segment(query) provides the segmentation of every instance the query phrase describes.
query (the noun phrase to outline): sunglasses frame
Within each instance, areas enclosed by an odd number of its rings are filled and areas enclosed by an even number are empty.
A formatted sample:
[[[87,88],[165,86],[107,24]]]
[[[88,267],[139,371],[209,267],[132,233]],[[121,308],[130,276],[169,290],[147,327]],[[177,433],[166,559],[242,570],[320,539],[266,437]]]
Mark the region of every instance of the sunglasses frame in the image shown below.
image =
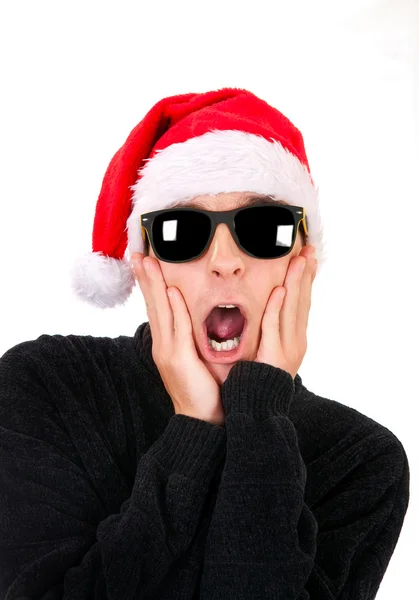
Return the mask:
[[[252,257],[261,260],[271,260],[276,257],[263,259],[254,255],[243,248],[237,237],[234,224],[235,217],[240,211],[263,207],[278,208],[274,206],[261,203],[250,206],[246,206],[227,211],[210,211],[202,209],[183,207],[177,207],[144,213],[140,215],[140,220],[143,242],[146,243],[146,235],[147,235],[149,243],[158,259],[164,262],[175,263],[179,264],[193,261],[204,255],[211,243],[215,232],[216,226],[221,223],[225,223],[229,228],[231,234],[237,245],[243,252]],[[179,261],[168,260],[161,257],[154,247],[152,232],[152,228],[155,218],[160,215],[177,211],[189,211],[196,212],[207,215],[211,222],[211,230],[206,245],[200,254],[190,259]],[[286,210],[292,213],[294,220],[294,233],[292,244],[287,252],[278,258],[281,258],[289,254],[293,250],[301,222],[303,227],[303,234],[307,239],[308,233],[307,218],[305,208],[300,206],[278,204],[279,208]]]

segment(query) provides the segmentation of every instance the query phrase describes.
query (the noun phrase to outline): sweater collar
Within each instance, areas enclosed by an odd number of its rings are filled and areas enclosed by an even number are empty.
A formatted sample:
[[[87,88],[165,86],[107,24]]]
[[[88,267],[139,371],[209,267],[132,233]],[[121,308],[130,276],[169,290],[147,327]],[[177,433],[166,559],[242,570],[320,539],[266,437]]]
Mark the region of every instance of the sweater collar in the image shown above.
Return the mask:
[[[153,372],[156,377],[161,381],[161,376],[152,356],[152,339],[150,325],[148,321],[146,321],[139,326],[136,331],[133,338],[134,346],[138,356],[149,370]],[[294,379],[295,390],[294,397],[300,394],[304,387],[301,376],[297,373]]]

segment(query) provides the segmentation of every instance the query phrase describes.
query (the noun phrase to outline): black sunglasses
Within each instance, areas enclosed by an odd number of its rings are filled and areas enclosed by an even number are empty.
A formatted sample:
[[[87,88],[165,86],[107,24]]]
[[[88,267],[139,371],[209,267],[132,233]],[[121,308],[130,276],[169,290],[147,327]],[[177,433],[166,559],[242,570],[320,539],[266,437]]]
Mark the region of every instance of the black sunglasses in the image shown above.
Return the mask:
[[[271,259],[283,257],[291,252],[297,237],[300,224],[302,223],[304,236],[309,235],[305,207],[280,205],[276,206],[260,204],[248,207],[243,207],[228,211],[210,211],[192,208],[174,208],[144,213],[140,218],[143,241],[146,243],[146,234],[157,258],[165,262],[178,263],[188,262],[197,259],[206,252],[212,240],[217,224],[226,223],[236,243],[242,251],[252,257],[262,259]]]

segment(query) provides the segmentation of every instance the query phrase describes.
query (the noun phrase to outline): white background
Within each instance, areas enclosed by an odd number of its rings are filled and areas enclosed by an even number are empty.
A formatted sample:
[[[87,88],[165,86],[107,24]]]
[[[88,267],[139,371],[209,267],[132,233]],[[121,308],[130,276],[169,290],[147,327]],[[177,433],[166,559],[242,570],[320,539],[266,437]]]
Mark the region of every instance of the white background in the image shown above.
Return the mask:
[[[0,262],[0,356],[13,345],[46,334],[109,336],[130,335],[148,318],[138,285],[125,306],[103,310],[91,307],[74,297],[70,288],[69,271],[76,257],[90,251],[95,205],[108,162],[153,104],[165,96],[228,87],[245,87],[283,111],[303,133],[312,174],[319,188],[328,259],[314,283],[306,355],[299,371],[308,390],[353,407],[391,429],[402,442],[410,460],[411,498],[402,533],[376,598],[412,597],[417,589],[418,483],[418,328],[419,141],[419,0],[305,1],[210,2],[186,1],[169,2],[9,1],[2,4],[0,15],[1,92]]]

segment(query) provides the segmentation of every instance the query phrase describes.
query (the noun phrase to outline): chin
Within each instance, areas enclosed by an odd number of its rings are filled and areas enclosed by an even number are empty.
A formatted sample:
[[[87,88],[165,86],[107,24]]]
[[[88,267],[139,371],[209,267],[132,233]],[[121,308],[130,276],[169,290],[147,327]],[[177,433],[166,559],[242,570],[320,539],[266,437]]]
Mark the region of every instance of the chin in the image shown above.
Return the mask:
[[[235,363],[224,364],[210,363],[204,361],[209,371],[219,386],[222,386],[225,381],[226,380],[231,369]]]

